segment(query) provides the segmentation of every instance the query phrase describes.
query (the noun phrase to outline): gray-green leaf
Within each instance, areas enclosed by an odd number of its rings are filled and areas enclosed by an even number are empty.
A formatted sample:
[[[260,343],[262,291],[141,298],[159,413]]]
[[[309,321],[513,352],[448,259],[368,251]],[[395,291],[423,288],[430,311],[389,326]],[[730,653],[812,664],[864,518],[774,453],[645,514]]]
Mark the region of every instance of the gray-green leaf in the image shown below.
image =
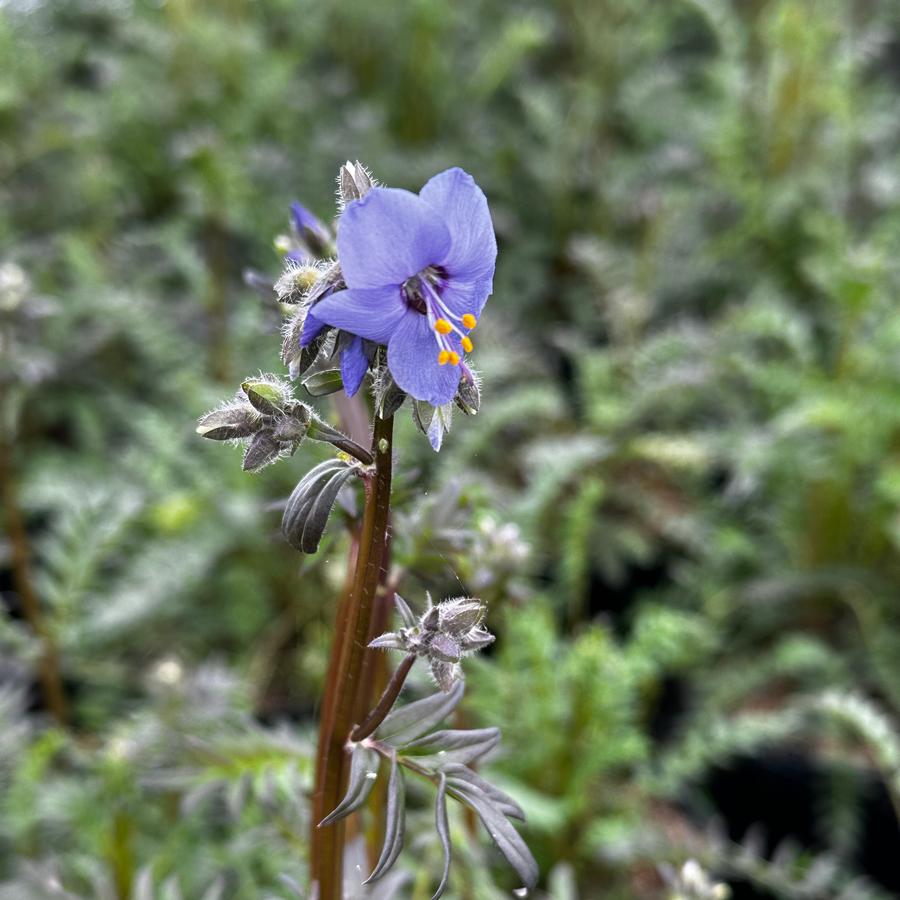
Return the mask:
[[[436,828],[443,850],[443,867],[442,878],[431,900],[438,900],[443,894],[448,884],[452,853],[452,848],[450,836],[446,800],[447,781],[445,775],[441,773],[435,804],[435,818]]]
[[[335,473],[321,489],[306,518],[301,537],[300,544],[301,551],[305,553],[314,553],[317,549],[338,494],[341,488],[354,473],[350,467]]]
[[[317,549],[340,489],[355,473],[355,469],[340,460],[328,460],[312,469],[294,489],[285,508],[282,520],[282,532],[286,540],[294,547],[304,553],[313,553]]]
[[[414,628],[418,621],[406,602],[400,595],[395,593],[394,598],[394,602],[405,628]]]
[[[402,748],[404,755],[423,757],[418,761],[437,770],[452,765],[466,765],[483,756],[496,747],[501,738],[500,730],[496,727],[467,730],[441,730]]]
[[[526,888],[531,889],[535,886],[539,876],[538,866],[525,842],[509,821],[504,813],[484,791],[470,783],[453,778],[448,778],[447,783],[448,790],[461,801],[468,805],[478,814],[491,837],[507,861],[521,879]]]
[[[314,373],[303,380],[303,386],[311,396],[316,397],[325,396],[343,389],[343,384],[341,374],[338,369],[329,369],[323,371]]]
[[[388,715],[375,734],[378,739],[399,746],[410,743],[425,734],[454,710],[463,696],[464,688],[462,682],[457,682],[448,693],[438,692],[424,699],[412,703],[395,710]]]
[[[387,801],[384,844],[378,862],[365,884],[375,881],[387,872],[394,863],[402,850],[405,827],[405,787],[402,773],[398,764],[396,753],[391,758],[391,768],[387,793]]]
[[[364,804],[372,790],[378,774],[379,758],[377,752],[359,744],[354,748],[352,756],[348,787],[345,796],[339,805],[319,823],[319,827],[327,826],[347,816]]]
[[[459,784],[482,792],[507,816],[525,821],[525,814],[520,805],[511,797],[503,791],[483,778],[471,769],[464,765],[453,763],[445,766],[444,770],[448,776],[450,785]]]

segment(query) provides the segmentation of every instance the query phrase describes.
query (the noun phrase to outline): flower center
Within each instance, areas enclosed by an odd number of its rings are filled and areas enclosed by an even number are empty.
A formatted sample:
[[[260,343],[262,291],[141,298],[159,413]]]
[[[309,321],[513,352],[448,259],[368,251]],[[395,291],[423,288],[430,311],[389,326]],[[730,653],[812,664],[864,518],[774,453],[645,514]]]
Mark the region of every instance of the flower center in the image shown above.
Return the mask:
[[[441,293],[448,279],[446,271],[437,266],[429,266],[403,284],[404,297],[410,308],[427,317],[429,326],[433,331],[438,350],[437,359],[439,365],[459,365],[461,358],[455,347],[455,338],[459,339],[459,344],[465,353],[473,351],[473,344],[468,334],[477,326],[477,318],[471,312],[459,316],[442,300]]]

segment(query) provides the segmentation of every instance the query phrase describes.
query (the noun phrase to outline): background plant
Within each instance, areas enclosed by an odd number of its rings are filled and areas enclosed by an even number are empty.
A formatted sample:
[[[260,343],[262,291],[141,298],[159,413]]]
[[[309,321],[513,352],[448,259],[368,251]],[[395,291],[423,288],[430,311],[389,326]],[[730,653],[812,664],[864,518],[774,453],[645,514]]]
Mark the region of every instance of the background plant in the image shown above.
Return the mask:
[[[399,529],[394,564],[435,597],[474,592],[490,602],[498,649],[470,675],[464,725],[500,724],[509,748],[489,769],[523,803],[545,890],[553,896],[667,896],[657,864],[695,859],[738,894],[753,883],[758,896],[849,896],[899,890],[868,850],[876,831],[890,854],[898,841],[890,795],[896,712],[897,417],[895,12],[889,3],[773,0],[736,5],[714,2],[412,3],[376,11],[362,3],[67,3],[5,3],[0,14],[0,209],[3,437],[27,538],[32,580],[57,648],[68,709],[64,728],[51,724],[34,675],[44,649],[24,620],[4,543],[0,867],[8,895],[36,895],[55,879],[76,897],[185,895],[286,896],[304,879],[305,808],[295,800],[309,780],[310,731],[346,537],[336,528],[298,574],[296,553],[273,537],[294,475],[277,465],[250,480],[216,447],[197,446],[187,424],[250,372],[276,370],[279,311],[242,286],[243,267],[276,274],[281,265],[270,243],[295,196],[324,218],[334,199],[322,176],[349,156],[377,161],[383,181],[414,188],[440,168],[463,161],[490,197],[502,250],[493,301],[478,347],[489,389],[482,412],[446,445],[438,474],[431,450],[402,428],[396,440],[433,491],[420,503],[414,475],[397,485],[398,514],[418,527]],[[776,823],[756,840],[725,800],[724,764],[772,766],[788,749],[811,779],[796,838],[804,852],[775,859]],[[460,897],[511,889],[504,866],[453,817]],[[428,896],[442,865],[437,845],[400,859],[409,876],[399,895]],[[525,723],[494,698],[518,696],[533,693]],[[307,444],[294,460],[308,469],[328,452]]]

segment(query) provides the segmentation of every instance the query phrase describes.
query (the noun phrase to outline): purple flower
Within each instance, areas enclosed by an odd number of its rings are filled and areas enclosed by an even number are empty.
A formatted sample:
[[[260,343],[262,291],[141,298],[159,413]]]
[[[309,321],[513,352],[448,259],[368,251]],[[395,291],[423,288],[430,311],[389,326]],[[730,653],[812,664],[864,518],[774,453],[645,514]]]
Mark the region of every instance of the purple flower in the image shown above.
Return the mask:
[[[364,351],[362,339],[358,337],[353,337],[350,343],[342,350],[340,358],[340,369],[345,392],[351,397],[355,395],[361,385],[369,366],[369,361]]]
[[[471,333],[491,292],[497,248],[486,198],[471,176],[456,167],[431,178],[418,195],[399,189],[373,188],[360,199],[349,204],[340,219],[337,243],[340,266],[347,288],[330,294],[312,307],[305,323],[301,343],[308,344],[324,327],[331,326],[388,347],[387,364],[398,386],[414,397],[438,406],[453,400],[464,368],[463,355],[472,351]],[[357,342],[345,367],[354,380],[345,387],[357,389],[364,373],[362,342]]]
[[[299,202],[295,201],[291,204],[291,222],[295,233],[300,241],[313,257],[322,257],[329,254],[331,245],[332,237],[327,227],[311,212]]]
[[[302,204],[297,201],[293,201],[290,208],[292,222],[297,233],[302,234],[307,230],[320,232],[324,232],[324,227],[319,219]]]

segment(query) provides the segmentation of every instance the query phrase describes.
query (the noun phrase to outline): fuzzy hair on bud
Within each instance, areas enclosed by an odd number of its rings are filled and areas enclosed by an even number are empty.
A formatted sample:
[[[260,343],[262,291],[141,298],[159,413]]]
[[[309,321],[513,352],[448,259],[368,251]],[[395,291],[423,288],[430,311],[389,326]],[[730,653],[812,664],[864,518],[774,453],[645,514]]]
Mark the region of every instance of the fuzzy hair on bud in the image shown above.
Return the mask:
[[[288,257],[282,274],[273,286],[280,303],[291,305],[309,302],[313,299],[314,289],[319,286],[326,288],[335,282],[333,270],[337,267],[333,260],[325,260],[312,263],[300,263]]]
[[[380,365],[373,371],[373,392],[375,400],[375,407],[379,417],[385,419],[395,414],[404,403],[408,395],[398,387],[386,365]]]
[[[486,609],[480,601],[469,598],[460,597],[443,601],[436,607],[439,617],[438,629],[447,634],[455,636],[461,636],[480,626],[486,614]]]
[[[358,161],[352,162],[348,161],[340,168],[337,180],[337,192],[338,208],[342,211],[347,204],[362,197],[373,187],[377,186],[378,182],[373,178],[370,171]]]
[[[449,693],[457,682],[461,680],[462,676],[461,666],[457,663],[452,663],[436,660],[432,660],[430,667],[431,674],[437,687],[444,693]]]
[[[309,310],[321,299],[330,293],[345,288],[339,264],[332,260],[324,260],[314,266],[301,267],[318,273],[314,281],[301,293],[296,279],[291,273],[298,265],[289,261],[288,267],[274,287],[283,303],[288,304],[293,311],[282,327],[282,344],[281,357],[284,364],[289,367],[290,378],[297,378],[310,367],[318,356],[332,330],[328,328],[322,331],[321,335],[304,348],[299,345]]]
[[[245,451],[242,464],[243,471],[257,472],[278,459],[286,451],[286,446],[275,438],[270,430],[266,429],[260,431],[252,438]]]
[[[246,380],[241,384],[241,389],[249,402],[260,414],[273,416],[283,412],[285,406],[293,397],[290,385],[271,373],[267,373]]]
[[[208,439],[221,441],[245,439],[252,436],[263,423],[260,415],[245,398],[236,398],[207,413],[199,419],[196,431],[199,435]]]
[[[481,378],[479,373],[467,366],[461,377],[456,395],[454,399],[459,409],[466,415],[475,416],[480,411],[481,397]]]

